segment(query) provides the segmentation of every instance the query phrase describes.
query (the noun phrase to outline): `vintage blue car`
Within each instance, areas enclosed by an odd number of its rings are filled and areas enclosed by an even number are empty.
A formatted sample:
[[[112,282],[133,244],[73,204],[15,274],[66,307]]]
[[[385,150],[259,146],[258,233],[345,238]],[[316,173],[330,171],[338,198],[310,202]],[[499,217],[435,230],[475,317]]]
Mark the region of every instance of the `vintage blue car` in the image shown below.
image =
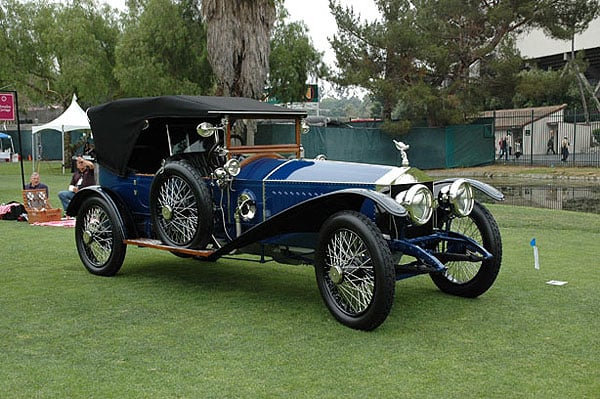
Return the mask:
[[[234,253],[255,254],[252,258],[262,262],[273,260],[281,263],[314,265],[317,283],[326,306],[334,317],[346,326],[362,330],[374,330],[386,319],[392,307],[397,280],[426,273],[443,292],[465,297],[478,297],[491,287],[500,269],[502,253],[501,236],[496,222],[488,210],[474,199],[473,187],[498,201],[503,199],[502,193],[487,184],[468,179],[450,179],[434,181],[421,171],[409,166],[406,144],[394,142],[403,157],[399,167],[326,160],[324,156],[304,159],[300,136],[307,131],[304,111],[293,110],[243,98],[184,96],[123,99],[90,108],[88,114],[94,139],[99,172],[99,184],[77,192],[66,212],[76,217],[75,240],[80,259],[90,273],[105,276],[116,275],[123,263],[128,245],[167,250],[180,257],[209,261]],[[275,127],[289,133],[290,142],[242,146],[244,140],[259,137]]]

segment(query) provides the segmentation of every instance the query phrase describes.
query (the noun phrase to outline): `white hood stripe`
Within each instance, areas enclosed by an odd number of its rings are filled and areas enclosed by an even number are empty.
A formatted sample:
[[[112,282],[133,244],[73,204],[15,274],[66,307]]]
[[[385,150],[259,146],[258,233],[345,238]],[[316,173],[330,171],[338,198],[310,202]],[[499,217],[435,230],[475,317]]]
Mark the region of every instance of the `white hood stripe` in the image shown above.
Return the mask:
[[[394,167],[388,172],[377,180],[375,183],[377,185],[391,185],[401,176],[405,174],[410,167]]]

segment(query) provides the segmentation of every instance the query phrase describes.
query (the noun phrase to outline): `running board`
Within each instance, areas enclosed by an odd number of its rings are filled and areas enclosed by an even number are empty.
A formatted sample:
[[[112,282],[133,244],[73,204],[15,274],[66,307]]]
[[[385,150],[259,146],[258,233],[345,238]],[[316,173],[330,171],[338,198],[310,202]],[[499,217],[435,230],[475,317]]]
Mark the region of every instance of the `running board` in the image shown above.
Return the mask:
[[[146,247],[184,254],[188,255],[208,258],[216,251],[212,250],[203,250],[184,248],[176,247],[163,244],[160,240],[151,239],[147,238],[139,238],[135,239],[127,239],[123,241],[127,245],[134,245],[140,247]]]

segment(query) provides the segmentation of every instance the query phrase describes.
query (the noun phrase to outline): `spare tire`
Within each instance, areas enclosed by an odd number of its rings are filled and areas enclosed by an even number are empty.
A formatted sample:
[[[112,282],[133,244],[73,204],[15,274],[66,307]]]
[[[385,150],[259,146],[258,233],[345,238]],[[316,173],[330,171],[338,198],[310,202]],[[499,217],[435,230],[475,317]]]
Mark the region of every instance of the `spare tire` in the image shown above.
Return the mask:
[[[150,207],[152,224],[156,233],[163,243],[172,246],[184,248],[199,249],[205,248],[210,241],[214,226],[212,201],[210,191],[198,170],[185,160],[179,160],[166,164],[156,175],[153,181],[150,192]]]

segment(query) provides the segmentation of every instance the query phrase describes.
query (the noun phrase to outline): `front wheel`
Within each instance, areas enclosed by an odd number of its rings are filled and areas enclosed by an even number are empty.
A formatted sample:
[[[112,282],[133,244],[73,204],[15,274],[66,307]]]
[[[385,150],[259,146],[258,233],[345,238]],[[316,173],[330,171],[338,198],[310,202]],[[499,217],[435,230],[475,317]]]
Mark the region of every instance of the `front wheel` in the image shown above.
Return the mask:
[[[361,330],[374,330],[387,318],[392,306],[395,292],[395,279],[393,263],[389,247],[376,224],[360,213],[351,211],[343,211],[333,215],[324,223],[319,236],[315,260],[315,268],[317,283],[324,301],[332,315],[345,326]]]
[[[103,276],[113,276],[119,271],[123,263],[126,252],[126,246],[124,242],[124,234],[115,210],[105,199],[98,197],[89,197],[82,205],[77,215],[75,229],[76,247],[83,264],[90,273]]]
[[[450,261],[445,264],[446,268],[444,272],[431,273],[430,275],[433,281],[440,290],[453,295],[472,298],[480,295],[487,291],[493,284],[499,272],[502,258],[502,247],[500,231],[494,218],[484,206],[476,202],[470,215],[463,218],[455,218],[441,222],[439,228],[459,233],[475,240],[494,256],[490,259],[478,262],[462,261]],[[453,249],[442,243],[438,249],[442,252]]]

